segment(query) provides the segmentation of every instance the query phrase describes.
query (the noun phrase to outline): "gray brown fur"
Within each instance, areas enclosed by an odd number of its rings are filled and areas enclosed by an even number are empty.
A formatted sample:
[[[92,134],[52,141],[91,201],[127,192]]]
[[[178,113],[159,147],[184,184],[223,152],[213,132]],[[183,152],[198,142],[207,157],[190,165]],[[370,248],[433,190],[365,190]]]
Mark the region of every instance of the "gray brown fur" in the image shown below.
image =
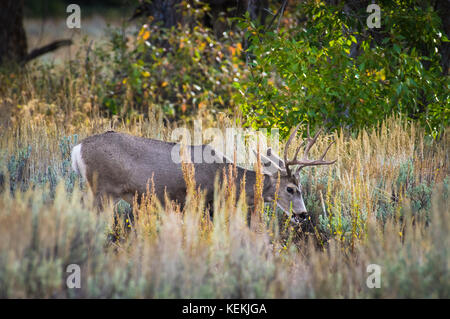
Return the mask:
[[[135,193],[141,194],[146,192],[147,183],[153,178],[156,195],[160,201],[164,203],[164,192],[166,191],[169,198],[183,205],[186,194],[186,186],[183,176],[181,164],[173,162],[171,158],[171,152],[176,143],[171,143],[158,140],[144,138],[116,132],[109,131],[102,134],[90,136],[82,141],[82,157],[87,168],[86,176],[98,202],[106,195],[115,200],[121,198],[131,203]],[[196,184],[207,191],[206,197],[207,203],[212,203],[215,177],[219,173],[219,182],[222,176],[223,169],[230,164],[224,163],[194,163]],[[253,203],[253,189],[256,179],[256,172],[237,167],[238,181],[246,174],[246,191],[249,203]],[[265,193],[271,192],[271,184],[268,176],[265,176]],[[200,145],[198,146],[190,146],[192,159],[196,148],[202,148],[202,152],[209,145]],[[240,182],[237,186],[239,192]]]
[[[88,137],[81,142],[81,154],[79,154],[79,145],[75,146],[72,152],[72,168],[82,173],[85,166],[85,176],[93,191],[97,204],[101,208],[103,198],[110,197],[115,201],[123,199],[131,204],[136,193],[139,195],[145,193],[148,185],[153,186],[160,201],[164,203],[165,195],[183,205],[186,197],[186,186],[182,170],[182,165],[172,160],[172,151],[175,145],[180,148],[179,144],[129,135],[112,131]],[[262,197],[265,202],[273,201],[278,183],[277,206],[289,215],[293,214],[297,220],[306,218],[306,210],[303,199],[301,186],[297,177],[299,170],[293,171],[288,166],[300,165],[300,167],[331,164],[336,161],[327,162],[323,159],[331,145],[327,148],[319,160],[311,160],[307,158],[308,152],[317,139],[320,131],[311,139],[308,127],[308,136],[304,156],[301,160],[297,159],[299,147],[293,160],[287,160],[287,149],[282,160],[269,149],[264,154],[260,154],[264,172]],[[195,163],[194,158],[197,149],[202,154],[213,154],[214,150],[208,145],[190,146],[191,160],[194,164],[196,185],[206,191],[206,199],[212,208],[215,179],[217,175],[221,180],[224,170],[229,165],[224,157],[214,163]],[[245,185],[248,205],[252,205],[254,201],[254,187],[256,180],[256,172],[237,166],[237,192],[240,193],[240,182],[245,175]],[[299,124],[289,138],[286,149],[292,140],[300,126]],[[223,156],[216,153],[216,158]]]

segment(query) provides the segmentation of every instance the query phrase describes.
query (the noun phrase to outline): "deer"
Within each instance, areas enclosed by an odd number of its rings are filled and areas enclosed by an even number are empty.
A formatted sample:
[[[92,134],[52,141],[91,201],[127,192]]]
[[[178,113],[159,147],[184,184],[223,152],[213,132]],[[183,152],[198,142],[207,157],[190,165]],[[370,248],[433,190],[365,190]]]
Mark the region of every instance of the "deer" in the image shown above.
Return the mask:
[[[182,171],[182,164],[173,160],[172,152],[181,150],[180,143],[168,142],[140,137],[112,131],[90,136],[73,147],[71,154],[72,164],[72,169],[81,175],[83,179],[87,181],[93,193],[96,206],[101,210],[103,201],[107,198],[112,198],[113,202],[118,202],[121,198],[132,205],[135,194],[142,194],[146,192],[148,183],[152,182],[156,196],[162,204],[166,197],[183,205],[185,200],[187,188]],[[321,157],[315,160],[308,158],[308,154],[323,129],[318,130],[314,137],[310,136],[308,124],[307,137],[297,148],[293,159],[288,160],[288,150],[302,123],[300,123],[290,135],[284,148],[284,159],[282,159],[270,148],[259,155],[262,169],[262,198],[264,202],[272,202],[277,198],[276,205],[296,223],[304,221],[308,215],[303,198],[302,187],[299,181],[299,171],[307,166],[332,165],[336,160],[328,161],[324,159],[333,142],[327,147]],[[187,147],[191,155],[196,151],[207,152],[215,156],[212,163],[193,163],[196,184],[206,192],[206,202],[212,207],[214,195],[214,183],[216,174],[220,174],[233,161],[215,150],[209,145],[192,145]],[[245,192],[248,205],[254,202],[254,186],[257,180],[257,172],[235,165],[237,180],[241,180],[245,175]],[[304,146],[303,158],[297,159],[300,149]],[[237,182],[236,189],[239,195],[241,185]]]

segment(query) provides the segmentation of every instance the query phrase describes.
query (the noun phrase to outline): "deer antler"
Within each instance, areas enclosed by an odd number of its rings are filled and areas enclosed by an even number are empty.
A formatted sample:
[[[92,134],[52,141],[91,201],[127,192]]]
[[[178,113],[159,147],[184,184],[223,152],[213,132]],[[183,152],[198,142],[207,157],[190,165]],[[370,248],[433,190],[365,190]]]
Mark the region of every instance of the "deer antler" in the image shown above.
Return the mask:
[[[338,160],[329,161],[325,161],[324,158],[334,141],[330,144],[322,155],[319,160],[312,160],[308,159],[308,154],[311,148],[315,143],[318,137],[322,131],[322,128],[317,132],[313,138],[310,137],[309,125],[308,123],[307,130],[307,139],[302,142],[297,148],[293,160],[287,160],[287,154],[290,144],[295,136],[302,122],[297,125],[294,131],[290,136],[286,144],[284,152],[284,160],[286,168],[286,171],[289,176],[291,175],[291,171],[289,167],[295,165],[299,165],[298,171],[299,170],[306,166],[329,165],[334,163]],[[302,160],[298,160],[297,158],[300,148],[307,142],[305,149]]]

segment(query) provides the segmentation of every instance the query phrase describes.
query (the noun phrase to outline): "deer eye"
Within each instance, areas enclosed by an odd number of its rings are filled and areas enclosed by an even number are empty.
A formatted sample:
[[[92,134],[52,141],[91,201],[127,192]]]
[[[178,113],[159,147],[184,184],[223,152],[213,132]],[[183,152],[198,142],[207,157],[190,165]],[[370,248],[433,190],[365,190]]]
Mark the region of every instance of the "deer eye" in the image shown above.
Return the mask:
[[[287,192],[291,194],[294,194],[294,189],[291,187],[287,187]]]

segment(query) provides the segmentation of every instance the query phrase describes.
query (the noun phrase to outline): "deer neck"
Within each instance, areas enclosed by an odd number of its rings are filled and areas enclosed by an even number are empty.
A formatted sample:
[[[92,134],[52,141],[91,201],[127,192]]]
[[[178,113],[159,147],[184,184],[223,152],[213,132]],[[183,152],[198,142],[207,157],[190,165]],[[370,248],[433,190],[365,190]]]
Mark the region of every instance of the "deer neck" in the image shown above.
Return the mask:
[[[237,182],[239,183],[237,186],[238,191],[240,192],[241,181],[245,175],[245,191],[247,198],[247,204],[253,204],[254,200],[255,189],[255,185],[257,181],[257,175],[255,171],[249,170],[238,166],[236,167],[237,173]],[[272,185],[271,180],[269,175],[263,174],[262,179],[263,184],[262,195],[264,201],[270,201],[273,199],[275,191]]]

